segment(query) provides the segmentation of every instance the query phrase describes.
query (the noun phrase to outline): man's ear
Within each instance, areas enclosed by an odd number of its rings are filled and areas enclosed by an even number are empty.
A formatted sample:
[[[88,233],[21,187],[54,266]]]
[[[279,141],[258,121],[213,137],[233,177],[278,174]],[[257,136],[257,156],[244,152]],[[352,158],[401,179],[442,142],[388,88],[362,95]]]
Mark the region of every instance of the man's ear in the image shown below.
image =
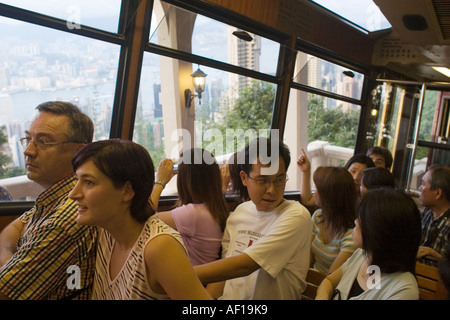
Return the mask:
[[[240,176],[242,183],[246,188],[247,186],[247,175],[244,171],[240,171]]]
[[[443,190],[441,188],[437,188],[435,189],[436,193],[435,199],[437,200],[442,198],[443,196],[444,198]]]
[[[124,186],[123,199],[125,201],[129,201],[134,197],[135,193],[130,182],[128,181],[127,181]]]

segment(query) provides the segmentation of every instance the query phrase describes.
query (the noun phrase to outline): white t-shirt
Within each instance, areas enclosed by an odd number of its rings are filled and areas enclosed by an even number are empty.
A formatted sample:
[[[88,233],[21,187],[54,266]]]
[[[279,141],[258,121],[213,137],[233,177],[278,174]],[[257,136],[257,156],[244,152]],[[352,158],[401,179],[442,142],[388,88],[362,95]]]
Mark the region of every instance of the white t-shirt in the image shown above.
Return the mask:
[[[258,300],[288,300],[301,299],[301,295],[306,287],[306,276],[309,268],[311,237],[312,233],[311,216],[308,210],[297,201],[285,200],[273,211],[267,212],[258,211],[251,200],[238,206],[228,219],[222,242],[223,252],[223,258],[237,255],[244,252],[258,264],[261,268],[247,276],[233,279],[226,281],[223,294],[221,300],[247,300],[251,299]]]

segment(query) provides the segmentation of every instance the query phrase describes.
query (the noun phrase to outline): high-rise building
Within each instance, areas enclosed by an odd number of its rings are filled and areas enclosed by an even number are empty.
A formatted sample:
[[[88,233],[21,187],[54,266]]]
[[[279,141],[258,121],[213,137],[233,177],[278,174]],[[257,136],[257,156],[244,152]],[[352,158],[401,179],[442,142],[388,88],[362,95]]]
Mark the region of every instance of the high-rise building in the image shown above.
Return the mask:
[[[236,27],[228,26],[228,51],[229,63],[237,66],[256,71],[259,71],[260,66],[261,42],[260,36],[253,34],[249,35],[254,39],[250,41],[243,40],[233,35],[233,32],[238,31]],[[236,74],[230,74],[229,79],[229,87],[231,91],[231,97],[236,98],[238,95],[239,91],[246,87],[250,84],[250,78]]]
[[[162,106],[159,99],[161,92],[161,84],[157,83],[155,83],[153,84],[154,102],[154,117],[156,118],[160,118],[163,116],[162,113]]]

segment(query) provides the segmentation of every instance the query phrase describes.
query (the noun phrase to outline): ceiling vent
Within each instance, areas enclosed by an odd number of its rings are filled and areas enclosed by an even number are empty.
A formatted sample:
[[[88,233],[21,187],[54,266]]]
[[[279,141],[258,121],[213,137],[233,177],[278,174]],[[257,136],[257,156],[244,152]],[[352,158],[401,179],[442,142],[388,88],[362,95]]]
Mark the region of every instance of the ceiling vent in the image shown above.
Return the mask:
[[[450,40],[450,1],[446,0],[433,0],[432,2],[438,20],[442,35],[444,40]]]

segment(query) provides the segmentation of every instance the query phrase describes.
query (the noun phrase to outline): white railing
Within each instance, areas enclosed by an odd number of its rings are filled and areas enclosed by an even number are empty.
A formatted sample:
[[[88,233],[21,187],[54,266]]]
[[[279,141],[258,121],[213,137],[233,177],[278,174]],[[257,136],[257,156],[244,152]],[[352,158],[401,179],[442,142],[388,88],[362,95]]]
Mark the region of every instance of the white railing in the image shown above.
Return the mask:
[[[0,185],[7,189],[14,201],[15,200],[33,200],[43,191],[43,187],[32,181],[25,175],[15,177],[3,179],[0,180]]]

